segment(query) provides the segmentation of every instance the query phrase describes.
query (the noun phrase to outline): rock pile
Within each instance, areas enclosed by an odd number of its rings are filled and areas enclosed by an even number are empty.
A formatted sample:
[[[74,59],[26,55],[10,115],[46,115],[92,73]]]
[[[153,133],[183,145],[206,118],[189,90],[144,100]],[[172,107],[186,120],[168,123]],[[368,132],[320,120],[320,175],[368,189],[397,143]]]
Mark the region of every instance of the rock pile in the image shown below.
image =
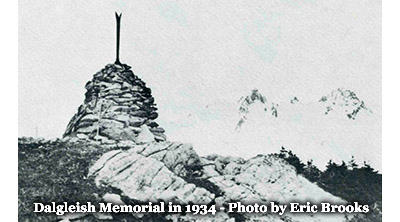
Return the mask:
[[[95,74],[92,80],[85,85],[86,91],[84,103],[79,107],[77,115],[76,113],[69,123],[63,137],[77,137],[81,139],[86,139],[99,141],[106,144],[121,141],[132,141],[136,144],[155,141],[165,141],[164,129],[160,127],[154,120],[158,117],[157,110],[150,88],[146,87],[146,83],[136,76],[130,69],[131,67],[125,64],[109,64],[104,68]]]

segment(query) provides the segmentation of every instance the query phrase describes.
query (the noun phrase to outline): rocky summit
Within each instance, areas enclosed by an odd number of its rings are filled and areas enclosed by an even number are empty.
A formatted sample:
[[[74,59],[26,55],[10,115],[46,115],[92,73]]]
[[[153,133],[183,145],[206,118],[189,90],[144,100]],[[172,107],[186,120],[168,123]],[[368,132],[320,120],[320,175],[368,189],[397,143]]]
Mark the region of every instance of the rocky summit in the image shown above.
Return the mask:
[[[155,141],[165,141],[164,129],[160,127],[155,121],[158,116],[156,105],[151,94],[151,89],[147,87],[145,82],[143,81],[131,71],[131,67],[125,64],[108,64],[105,68],[93,75],[93,79],[85,85],[86,90],[84,103],[79,107],[77,112],[70,121],[63,136],[66,137],[76,137],[80,139],[86,139],[99,141],[105,144],[110,144],[121,141],[132,141],[137,144]]]
[[[111,188],[119,193],[108,193],[102,197],[105,202],[121,203],[121,198],[128,202],[140,203],[164,201],[182,204],[210,204],[215,203],[218,208],[232,202],[239,201],[244,204],[250,204],[255,203],[266,204],[270,201],[275,201],[284,204],[308,201],[315,203],[327,201],[331,203],[344,204],[345,201],[326,192],[315,184],[310,182],[302,176],[297,174],[293,166],[276,156],[272,155],[259,155],[248,160],[237,157],[225,157],[217,155],[199,157],[191,145],[175,142],[156,142],[139,145],[128,149],[117,149],[107,152],[91,166],[87,176],[95,178],[95,182],[98,187]],[[274,214],[252,214],[242,213],[238,215],[233,215],[222,211],[215,215],[199,216],[173,214],[164,216],[170,221],[279,221],[318,222],[316,221],[335,222],[345,221],[345,216],[341,214],[295,214],[287,213],[281,216]],[[136,219],[142,216],[135,214]]]

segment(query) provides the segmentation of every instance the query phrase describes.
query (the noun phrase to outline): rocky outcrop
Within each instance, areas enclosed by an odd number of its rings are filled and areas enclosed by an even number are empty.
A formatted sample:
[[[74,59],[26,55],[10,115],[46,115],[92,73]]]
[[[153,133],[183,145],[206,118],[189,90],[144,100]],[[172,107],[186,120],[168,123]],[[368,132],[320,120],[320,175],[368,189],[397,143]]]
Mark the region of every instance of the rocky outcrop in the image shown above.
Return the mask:
[[[125,64],[110,64],[94,75],[92,80],[85,85],[86,91],[84,103],[79,107],[77,115],[76,113],[69,123],[63,137],[77,137],[81,139],[87,139],[100,141],[103,143],[113,143],[116,141],[130,140],[138,144],[146,142],[159,141],[165,141],[164,129],[160,127],[154,120],[158,117],[156,106],[150,90],[143,81],[130,70],[131,67]]]
[[[213,200],[215,196],[204,188],[198,187],[183,180],[187,175],[187,169],[192,165],[199,164],[199,158],[190,146],[183,144],[166,142],[168,143],[157,143],[138,146],[127,151],[119,150],[110,151],[102,156],[89,171],[89,175],[96,175],[95,183],[99,186],[109,186],[121,190],[124,196],[134,200],[142,202],[166,200],[181,204],[196,203],[208,204]]]
[[[165,142],[138,145],[126,150],[114,150],[104,154],[89,170],[89,176],[94,176],[96,185],[100,187],[110,187],[121,191],[120,195],[135,202],[162,201],[170,201],[182,204],[192,203],[201,204],[216,203],[217,207],[221,206],[227,203],[239,201],[244,204],[265,203],[272,201],[283,203],[308,201],[317,203],[325,201],[332,203],[343,203],[346,202],[326,192],[296,173],[295,169],[283,160],[273,155],[260,155],[248,160],[238,158],[215,155],[204,157],[199,157],[190,144]],[[291,214],[286,214],[282,216],[268,214],[238,214],[234,215],[220,212],[215,216],[210,215],[206,216],[180,215],[174,214],[165,216],[173,221],[234,221],[237,216],[246,221],[325,221],[345,221],[344,215],[336,214],[329,215]]]
[[[248,160],[240,158],[225,157],[213,155],[215,156],[209,156],[203,159],[205,165],[203,177],[214,183],[224,191],[225,202],[228,201],[237,200],[246,203],[263,202],[272,200],[281,203],[290,203],[291,201],[306,200],[317,203],[326,200],[337,203],[342,203],[344,201],[326,192],[300,175],[297,174],[293,167],[289,165],[282,159],[273,155],[259,155]]]

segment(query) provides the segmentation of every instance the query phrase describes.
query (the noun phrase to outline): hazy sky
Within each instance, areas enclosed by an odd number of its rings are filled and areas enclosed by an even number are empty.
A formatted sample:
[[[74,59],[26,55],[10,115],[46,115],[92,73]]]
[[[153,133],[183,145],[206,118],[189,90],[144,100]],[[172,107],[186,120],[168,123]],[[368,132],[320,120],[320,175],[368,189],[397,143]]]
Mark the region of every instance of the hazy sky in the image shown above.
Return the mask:
[[[268,99],[278,102],[285,102],[295,95],[302,101],[315,101],[335,88],[342,87],[352,89],[379,116],[381,108],[381,2],[376,0],[319,0],[205,1],[101,1],[53,0],[37,1],[19,0],[19,136],[33,136],[37,134],[47,138],[60,137],[69,121],[83,101],[85,92],[84,85],[99,70],[115,60],[115,11],[122,12],[121,43],[120,61],[131,65],[134,72],[152,89],[160,114],[158,121],[168,131],[178,130],[183,119],[190,125],[190,116],[205,123],[202,130],[212,127],[211,119],[222,117],[221,104],[234,104],[244,95],[249,94],[253,88],[258,88]],[[177,141],[181,138],[170,138]]]

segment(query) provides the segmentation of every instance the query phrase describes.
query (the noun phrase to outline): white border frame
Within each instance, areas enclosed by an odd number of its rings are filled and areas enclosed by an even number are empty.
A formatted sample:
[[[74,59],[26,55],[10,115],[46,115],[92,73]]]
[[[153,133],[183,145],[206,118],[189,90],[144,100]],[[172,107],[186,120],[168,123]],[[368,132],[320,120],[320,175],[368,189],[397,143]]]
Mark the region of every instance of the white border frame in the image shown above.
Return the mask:
[[[399,11],[400,1],[383,1],[383,46],[382,50],[383,54],[383,66],[382,73],[383,83],[382,87],[383,103],[382,113],[383,139],[382,143],[383,161],[383,168],[382,172],[383,178],[383,221],[394,221],[394,218],[398,218],[398,207],[397,202],[400,197],[399,169],[400,159],[400,147],[399,145],[400,135],[398,127],[400,114],[400,108],[398,96],[400,96],[399,90],[400,86],[400,62],[398,54],[400,50],[400,41],[399,28],[400,15]]]
[[[0,15],[1,28],[2,32],[1,39],[1,55],[2,78],[0,90],[2,104],[0,109],[1,125],[0,129],[1,153],[0,167],[2,180],[1,186],[2,194],[1,193],[0,209],[2,213],[2,220],[9,221],[17,221],[18,213],[18,148],[17,144],[18,130],[18,96],[18,68],[18,1],[2,1],[0,5],[1,12]]]

